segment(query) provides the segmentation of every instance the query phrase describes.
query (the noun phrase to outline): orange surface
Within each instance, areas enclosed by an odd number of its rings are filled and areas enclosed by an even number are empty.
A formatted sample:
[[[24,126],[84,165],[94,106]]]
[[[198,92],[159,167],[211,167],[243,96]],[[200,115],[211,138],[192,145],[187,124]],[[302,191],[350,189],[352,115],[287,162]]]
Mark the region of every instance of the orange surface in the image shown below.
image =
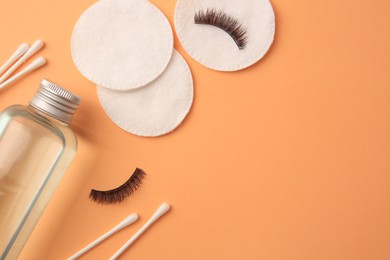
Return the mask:
[[[305,0],[298,1],[272,0],[277,19],[276,38],[272,48],[263,60],[246,70],[233,73],[221,73],[204,68],[187,55],[175,36],[175,46],[189,63],[195,81],[195,101],[189,116],[175,132],[159,138],[144,138],[125,133],[110,121],[99,104],[94,85],[79,73],[71,60],[70,39],[73,27],[81,13],[95,1],[16,0],[0,2],[0,30],[1,40],[0,61],[4,61],[19,44],[41,38],[47,43],[41,54],[48,58],[49,64],[0,93],[0,110],[13,103],[26,103],[34,93],[41,78],[46,77],[82,95],[84,99],[73,125],[79,137],[79,152],[21,255],[20,259],[65,259],[102,234],[131,212],[139,212],[141,219],[92,250],[80,259],[107,259],[136,231],[163,201],[171,202],[173,209],[145,234],[123,255],[125,259],[390,259],[390,163],[390,0],[367,1]],[[143,186],[121,205],[99,206],[88,200],[90,188],[110,189],[126,180],[135,167],[142,167],[149,174]],[[175,1],[152,0],[167,15],[172,25]]]

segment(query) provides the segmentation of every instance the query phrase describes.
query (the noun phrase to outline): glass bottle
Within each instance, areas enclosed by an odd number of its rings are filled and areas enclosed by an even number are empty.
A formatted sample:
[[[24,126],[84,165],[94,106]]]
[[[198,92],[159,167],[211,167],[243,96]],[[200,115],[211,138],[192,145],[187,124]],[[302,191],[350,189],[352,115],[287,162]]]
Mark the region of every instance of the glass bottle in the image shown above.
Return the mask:
[[[16,259],[22,249],[65,171],[76,153],[77,147],[77,138],[69,126],[72,118],[80,102],[80,97],[47,80],[43,80],[37,92],[27,106],[15,105],[6,108],[0,115],[0,259]]]

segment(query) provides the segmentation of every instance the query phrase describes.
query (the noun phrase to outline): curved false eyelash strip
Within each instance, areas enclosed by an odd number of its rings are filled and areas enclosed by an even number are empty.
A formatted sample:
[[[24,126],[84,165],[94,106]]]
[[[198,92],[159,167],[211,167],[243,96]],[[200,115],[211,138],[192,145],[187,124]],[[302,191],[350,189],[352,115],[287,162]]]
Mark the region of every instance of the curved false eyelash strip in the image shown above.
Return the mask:
[[[209,9],[209,8],[205,11],[202,9],[195,13],[194,20],[195,24],[205,24],[215,26],[223,30],[231,36],[240,50],[244,49],[247,43],[248,38],[246,30],[238,20],[227,14],[222,11],[218,11],[214,9]]]
[[[136,168],[136,169],[129,179],[125,183],[118,187],[114,189],[103,191],[92,189],[89,195],[90,199],[95,202],[99,204],[111,204],[123,202],[124,200],[138,189],[142,183],[142,180],[146,177],[146,173],[142,169]]]

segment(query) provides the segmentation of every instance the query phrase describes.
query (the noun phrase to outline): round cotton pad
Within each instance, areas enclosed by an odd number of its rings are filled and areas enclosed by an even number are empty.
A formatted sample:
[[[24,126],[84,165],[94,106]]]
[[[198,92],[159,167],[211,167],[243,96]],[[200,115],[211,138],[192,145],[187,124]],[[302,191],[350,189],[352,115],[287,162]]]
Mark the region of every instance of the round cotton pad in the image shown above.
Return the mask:
[[[273,42],[275,29],[275,19],[272,7],[268,0],[177,0],[174,21],[176,30],[178,37],[184,48],[196,61],[209,68],[221,71],[234,71],[243,69],[259,61],[265,54]],[[197,14],[202,23],[195,23]],[[245,46],[240,49],[239,43],[243,41]],[[242,38],[233,40],[233,36]],[[214,23],[214,25],[207,24],[209,22]]]
[[[160,10],[148,1],[144,0],[101,0],[94,4],[83,13],[76,24],[72,35],[71,48],[73,60],[79,71],[87,78],[97,84],[110,89],[124,90],[136,88],[145,85],[158,77],[165,69],[170,59],[173,49],[173,32],[167,19]]]
[[[98,96],[103,108],[112,121],[127,132],[141,136],[159,136],[167,133],[175,129],[183,120],[189,111],[193,100],[193,83],[190,70],[186,62],[178,52],[174,50],[172,58],[167,68],[162,75],[152,82],[144,87],[132,90],[122,91],[116,91],[98,86]]]

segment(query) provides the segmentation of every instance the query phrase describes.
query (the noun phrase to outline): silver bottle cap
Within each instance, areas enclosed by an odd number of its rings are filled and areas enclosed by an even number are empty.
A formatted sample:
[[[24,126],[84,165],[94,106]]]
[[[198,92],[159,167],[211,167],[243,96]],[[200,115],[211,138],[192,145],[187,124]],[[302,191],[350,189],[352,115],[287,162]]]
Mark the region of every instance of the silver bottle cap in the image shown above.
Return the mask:
[[[39,88],[35,95],[32,99],[29,104],[36,109],[57,119],[61,121],[70,124],[72,117],[81,101],[80,97],[63,88],[56,84],[44,79],[41,83]]]

